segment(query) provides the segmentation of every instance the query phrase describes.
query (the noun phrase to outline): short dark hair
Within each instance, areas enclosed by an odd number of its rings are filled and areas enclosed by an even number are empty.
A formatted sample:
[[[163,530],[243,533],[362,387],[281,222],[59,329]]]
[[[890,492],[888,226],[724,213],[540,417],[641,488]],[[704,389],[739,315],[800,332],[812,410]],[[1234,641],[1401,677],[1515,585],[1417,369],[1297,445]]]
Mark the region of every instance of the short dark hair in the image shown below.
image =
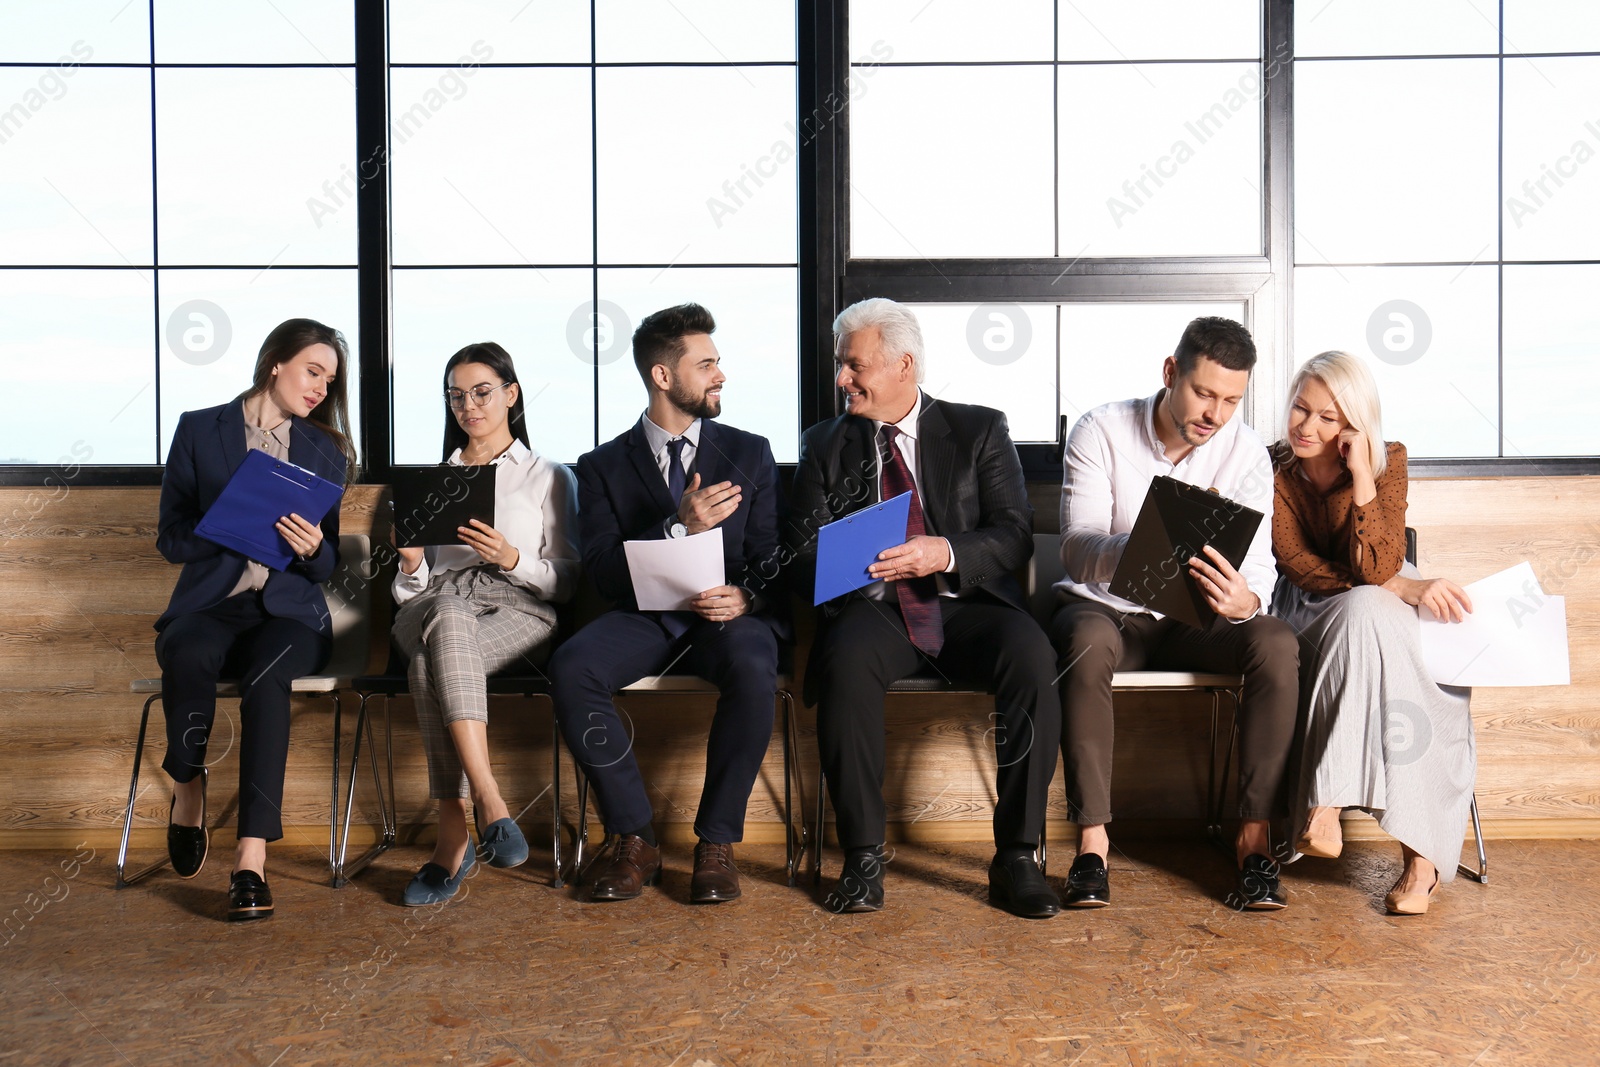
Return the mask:
[[[686,351],[685,336],[692,334],[712,334],[717,327],[710,312],[698,303],[686,303],[654,312],[645,318],[634,332],[632,339],[633,357],[641,377],[648,387],[651,383],[650,369],[660,363],[673,370]]]
[[[1194,368],[1197,359],[1203,356],[1231,370],[1252,371],[1257,359],[1255,346],[1249,332],[1238,322],[1223,317],[1209,316],[1195,318],[1187,326],[1173,354],[1180,376],[1188,375]]]

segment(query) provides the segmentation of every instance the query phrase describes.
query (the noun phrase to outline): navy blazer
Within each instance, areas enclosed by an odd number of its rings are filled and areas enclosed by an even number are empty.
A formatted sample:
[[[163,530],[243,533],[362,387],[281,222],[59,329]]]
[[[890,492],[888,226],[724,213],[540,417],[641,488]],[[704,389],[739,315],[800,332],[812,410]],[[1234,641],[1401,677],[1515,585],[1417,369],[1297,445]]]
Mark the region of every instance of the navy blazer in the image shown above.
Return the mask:
[[[936,400],[923,394],[918,433],[922,502],[927,532],[949,540],[956,571],[944,577],[960,592],[977,589],[1026,612],[1024,594],[1013,573],[1032,556],[1032,511],[1022,467],[1003,413],[987,407]],[[810,602],[814,591],[817,533],[820,527],[879,499],[875,432],[872,420],[846,414],[814,425],[804,433],[791,501],[793,511],[786,537],[785,555],[794,592]],[[855,592],[821,605],[830,619]]]
[[[638,610],[623,542],[665,538],[678,510],[646,438],[641,420],[621,435],[582,456],[578,462],[580,540],[585,571],[603,598],[623,608]],[[692,473],[699,473],[702,487],[728,480],[742,489],[740,505],[722,524],[726,583],[746,588],[759,597],[757,615],[766,619],[780,639],[788,636],[787,599],[777,586],[780,501],[777,468],[766,438],[703,418]]]
[[[202,611],[224,600],[240,579],[247,562],[246,556],[194,534],[195,528],[246,456],[248,448],[241,399],[216,407],[182,413],[176,428],[163,474],[157,548],[168,561],[184,565],[166,611],[154,625],[158,631],[177,616]],[[294,561],[285,572],[271,571],[263,590],[263,603],[270,615],[297,620],[320,634],[331,636],[331,619],[320,584],[327,581],[339,565],[339,504],[334,504],[321,524],[325,537],[316,555],[308,561]],[[309,421],[294,416],[291,423],[289,461],[343,486],[347,461],[333,440]]]

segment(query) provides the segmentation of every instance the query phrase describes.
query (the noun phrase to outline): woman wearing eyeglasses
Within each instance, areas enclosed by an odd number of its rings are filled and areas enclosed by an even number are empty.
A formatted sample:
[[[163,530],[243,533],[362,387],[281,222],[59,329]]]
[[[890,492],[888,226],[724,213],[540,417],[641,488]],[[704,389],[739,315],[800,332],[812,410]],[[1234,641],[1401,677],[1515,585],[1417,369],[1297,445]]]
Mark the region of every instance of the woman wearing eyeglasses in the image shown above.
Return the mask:
[[[157,547],[168,561],[184,565],[166,611],[155,624],[168,745],[163,768],[175,781],[167,845],[173,868],[183,878],[195,877],[206,859],[209,841],[205,823],[206,768],[219,678],[238,678],[241,723],[233,734],[239,751],[238,841],[229,888],[228,920],[269,918],[274,906],[264,875],[267,843],[282,838],[281,809],[290,726],[290,685],[294,679],[321,670],[331,651],[331,619],[320,585],[331,577],[338,564],[339,503],[316,526],[295,513],[282,518],[275,527],[296,556],[285,571],[275,571],[197,535],[195,528],[251,450],[261,450],[343,486],[357,464],[348,431],[345,379],[348,350],[340,332],[310,319],[290,319],[272,330],[260,349],[251,388],[230,403],[180,415],[163,472]]]
[[[581,558],[575,543],[577,485],[570,470],[535,453],[529,445],[523,399],[511,357],[496,343],[467,345],[448,360],[444,375],[446,410],[443,456],[447,464],[495,467],[495,527],[477,521],[458,529],[460,545],[398,549],[402,561],[392,587],[398,609],[393,628],[394,642],[407,661],[410,688],[428,761],[430,794],[441,807],[435,853],[404,889],[406,906],[432,905],[452,897],[475,862],[468,829],[466,802],[470,799],[479,831],[479,855],[494,867],[514,867],[527,860],[528,846],[501,795],[489,763],[486,675],[522,664],[534,667],[547,659],[556,624],[556,604],[570,599],[577,586]]]

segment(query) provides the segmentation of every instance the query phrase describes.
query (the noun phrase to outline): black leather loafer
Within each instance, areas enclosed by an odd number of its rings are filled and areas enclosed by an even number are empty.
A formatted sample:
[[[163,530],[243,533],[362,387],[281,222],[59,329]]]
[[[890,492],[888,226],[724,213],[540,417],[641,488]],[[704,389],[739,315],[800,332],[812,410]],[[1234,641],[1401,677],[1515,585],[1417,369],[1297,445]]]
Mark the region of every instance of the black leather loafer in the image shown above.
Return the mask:
[[[1268,857],[1260,854],[1251,854],[1246,857],[1238,873],[1237,899],[1231,902],[1240,910],[1281,910],[1287,906],[1287,899],[1279,880],[1279,865]]]
[[[261,875],[249,870],[240,870],[232,874],[229,892],[229,905],[227,917],[228,921],[244,921],[269,918],[273,912],[273,902],[267,883]]]
[[[998,856],[992,861],[988,872],[990,902],[1022,918],[1051,918],[1059,913],[1062,904],[1031,855],[1023,854],[1002,864]]]
[[[1075,859],[1068,874],[1064,904],[1073,908],[1095,908],[1107,906],[1110,902],[1109,877],[1107,866],[1101,857],[1093,853],[1083,853]]]
[[[882,909],[884,900],[882,880],[884,867],[887,861],[881,846],[875,849],[854,851],[847,853],[843,868],[835,887],[824,900],[824,906],[836,913],[852,913],[875,912]]]
[[[167,835],[167,847],[171,865],[180,878],[189,879],[197,875],[201,869],[208,854],[209,839],[205,823],[205,792],[202,786],[202,800],[201,825],[196,827],[174,825],[171,820],[171,813],[175,806],[175,796],[169,808],[169,823]]]

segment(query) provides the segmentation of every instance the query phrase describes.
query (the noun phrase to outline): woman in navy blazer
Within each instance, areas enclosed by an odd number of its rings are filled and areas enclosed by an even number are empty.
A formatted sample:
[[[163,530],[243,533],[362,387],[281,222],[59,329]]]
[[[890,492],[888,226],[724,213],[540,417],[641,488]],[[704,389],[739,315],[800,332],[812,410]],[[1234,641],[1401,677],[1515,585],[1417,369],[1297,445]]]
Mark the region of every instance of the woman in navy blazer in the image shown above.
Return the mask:
[[[169,747],[162,767],[175,781],[167,844],[175,871],[184,879],[197,875],[206,857],[205,790],[208,742],[215,713],[215,687],[220,678],[238,678],[241,722],[227,744],[238,743],[240,764],[238,838],[226,916],[231,920],[266,918],[273,910],[264,874],[267,842],[282,837],[281,804],[288,745],[290,686],[294,678],[320,670],[331,652],[331,620],[321,587],[338,565],[339,505],[332,507],[319,527],[292,513],[277,522],[277,530],[296,556],[285,571],[275,571],[195,534],[195,528],[251,449],[260,449],[343,486],[356,469],[346,410],[347,345],[339,331],[309,319],[291,319],[274,328],[260,349],[251,388],[226,405],[184,413],[178,421],[163,474],[157,547],[167,561],[184,565],[166,611],[155,624]]]

